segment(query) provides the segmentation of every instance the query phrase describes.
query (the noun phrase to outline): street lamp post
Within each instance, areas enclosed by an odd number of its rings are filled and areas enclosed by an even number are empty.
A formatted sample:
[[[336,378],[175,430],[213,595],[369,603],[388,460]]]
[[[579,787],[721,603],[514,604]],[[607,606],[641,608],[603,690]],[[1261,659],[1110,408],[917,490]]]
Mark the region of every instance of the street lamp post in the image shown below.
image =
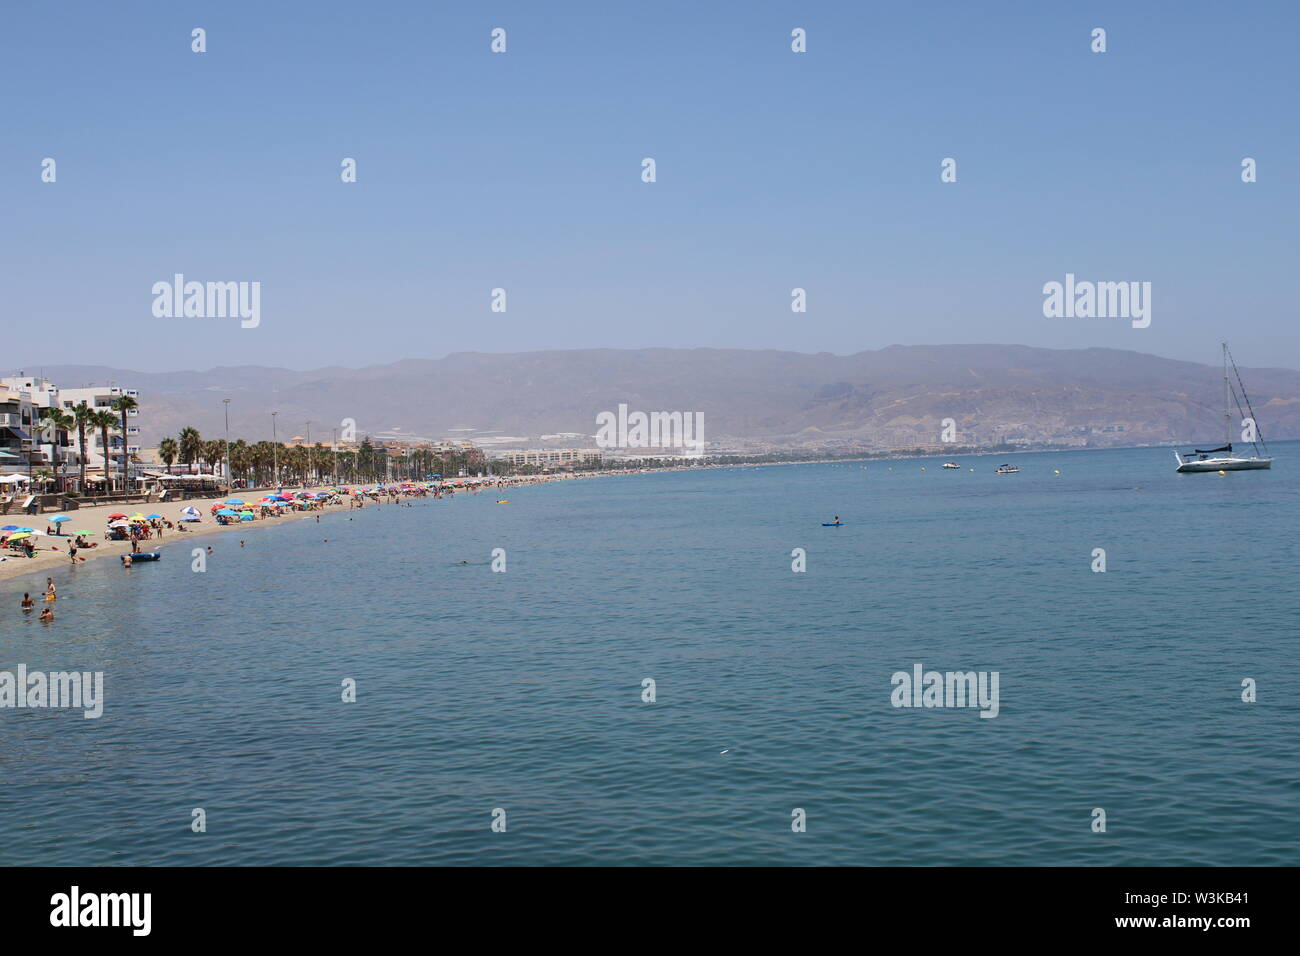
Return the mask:
[[[310,426],[313,421],[306,421],[306,428],[307,474],[304,478],[305,484],[314,464],[314,456],[312,452],[312,448],[310,438]]]
[[[223,401],[225,412],[225,455],[227,486],[231,486],[231,481],[232,471],[229,456],[229,421],[228,412],[231,399],[225,398]]]
[[[271,414],[273,422],[273,483],[279,491],[278,454],[278,440],[276,430],[276,416],[279,412],[273,411]]]

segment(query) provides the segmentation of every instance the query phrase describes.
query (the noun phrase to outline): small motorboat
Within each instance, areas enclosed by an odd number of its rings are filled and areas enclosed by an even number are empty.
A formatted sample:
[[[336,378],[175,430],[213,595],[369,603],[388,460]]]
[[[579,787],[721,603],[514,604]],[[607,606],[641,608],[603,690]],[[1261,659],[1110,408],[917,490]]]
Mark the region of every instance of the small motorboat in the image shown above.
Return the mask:
[[[942,466],[943,469],[960,469],[960,465],[954,462],[945,462]]]
[[[139,553],[131,555],[132,563],[144,561],[158,561],[161,556],[161,551],[153,551],[155,552]]]
[[[1018,473],[1020,469],[1016,466],[1008,464],[1005,464],[996,469],[995,474],[999,475],[1012,474]]]

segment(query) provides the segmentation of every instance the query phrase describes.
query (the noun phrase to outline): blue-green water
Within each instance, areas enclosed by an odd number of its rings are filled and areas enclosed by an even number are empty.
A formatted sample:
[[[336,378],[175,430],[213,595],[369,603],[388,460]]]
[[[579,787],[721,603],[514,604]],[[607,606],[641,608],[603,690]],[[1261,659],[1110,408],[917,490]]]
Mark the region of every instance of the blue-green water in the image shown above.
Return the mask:
[[[1295,675],[1300,444],[1279,444],[1273,472],[1176,476],[1166,449],[1019,455],[1020,475],[994,477],[1000,458],[961,457],[962,471],[940,471],[937,460],[737,469],[607,478],[513,489],[505,506],[490,493],[259,527],[200,540],[216,548],[205,573],[192,573],[187,549],[170,540],[162,562],[125,571],[109,560],[63,572],[56,623],[44,627],[16,611],[26,580],[0,583],[0,668],[104,670],[107,701],[101,720],[66,711],[0,710],[0,864],[1295,864],[1300,796]],[[999,671],[1001,713],[891,707],[891,675],[920,661],[927,669]],[[357,703],[340,701],[343,678],[357,680]],[[206,810],[207,833],[190,832],[193,808]],[[793,548],[807,549],[807,572],[791,572]],[[1242,702],[1242,679],[1258,681],[1258,702]],[[506,549],[507,572],[491,571],[491,549]],[[807,811],[807,833],[791,832],[794,807]],[[491,832],[492,809],[506,810],[507,832]],[[1093,573],[1093,548],[1105,548],[1108,571]],[[657,701],[642,702],[644,677],[657,681]],[[1090,829],[1096,807],[1107,811],[1107,832]]]

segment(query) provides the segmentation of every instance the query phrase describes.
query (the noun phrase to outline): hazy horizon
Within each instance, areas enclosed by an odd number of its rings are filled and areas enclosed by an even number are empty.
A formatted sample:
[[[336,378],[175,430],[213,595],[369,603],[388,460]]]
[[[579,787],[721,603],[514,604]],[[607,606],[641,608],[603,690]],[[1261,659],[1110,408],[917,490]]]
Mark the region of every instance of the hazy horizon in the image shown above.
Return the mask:
[[[892,348],[1027,348],[1061,352],[1082,352],[1093,349],[1127,352],[1158,359],[1213,367],[1220,365],[1217,350],[1204,360],[1188,359],[1141,350],[1103,346],[1083,346],[1075,348],[1056,348],[1009,342],[951,342],[947,343],[893,343],[873,349],[861,349],[850,352],[814,351],[803,349],[766,349],[741,346],[698,346],[692,347],[652,346],[623,348],[583,347],[507,351],[467,349],[432,356],[410,355],[389,361],[354,364],[334,362],[311,366],[291,365],[280,362],[243,362],[147,368],[139,365],[128,367],[92,362],[69,362],[14,365],[0,369],[0,375],[48,377],[42,369],[81,368],[100,368],[151,375],[194,373],[207,374],[223,369],[252,368],[304,373],[334,369],[357,371],[394,365],[407,361],[436,362],[458,355],[483,355],[498,356],[603,351],[625,352],[649,350],[696,351],[779,352],[805,356],[827,355],[838,359],[877,353]],[[1234,348],[1233,353],[1239,367],[1266,370],[1300,371],[1294,366],[1250,361],[1237,354]],[[73,388],[73,383],[54,383]]]

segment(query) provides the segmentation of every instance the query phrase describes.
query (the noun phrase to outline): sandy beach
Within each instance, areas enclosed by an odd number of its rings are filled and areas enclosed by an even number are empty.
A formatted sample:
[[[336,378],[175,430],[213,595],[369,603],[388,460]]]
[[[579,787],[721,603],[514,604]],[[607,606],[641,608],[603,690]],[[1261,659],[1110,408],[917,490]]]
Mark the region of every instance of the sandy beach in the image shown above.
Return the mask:
[[[72,520],[61,524],[68,532],[66,536],[42,535],[35,539],[39,550],[33,559],[6,548],[0,550],[0,581],[29,576],[39,579],[39,590],[43,591],[45,577],[70,566],[68,547],[77,538],[74,532],[84,529],[94,533],[83,537],[98,547],[78,549],[77,564],[107,557],[116,558],[131,551],[131,541],[106,541],[104,534],[110,515],[118,513],[134,514],[140,511],[146,514],[159,514],[176,525],[182,508],[193,505],[203,516],[201,521],[186,523],[186,531],[164,530],[162,538],[156,536],[140,543],[141,551],[172,550],[178,559],[188,559],[187,543],[202,536],[246,530],[251,526],[286,523],[333,512],[349,510],[349,499],[311,511],[295,511],[277,517],[220,525],[210,513],[213,504],[231,497],[254,502],[275,489],[235,491],[229,496],[142,505],[111,504],[86,507],[67,513]],[[0,526],[12,524],[43,532],[50,526],[49,519],[56,513],[37,515],[19,514],[0,516]],[[284,493],[325,490],[321,488],[286,488]]]
[[[83,537],[97,547],[78,549],[77,565],[107,557],[117,558],[131,551],[131,541],[109,541],[103,536],[111,514],[157,514],[177,525],[183,508],[192,506],[202,514],[201,521],[184,523],[186,530],[165,529],[162,535],[140,542],[140,551],[163,551],[167,561],[169,548],[178,560],[188,560],[190,541],[211,534],[234,533],[337,513],[352,513],[392,501],[407,501],[421,494],[400,492],[391,500],[385,492],[382,500],[363,499],[362,508],[355,508],[356,497],[344,494],[336,503],[320,504],[311,510],[293,511],[248,522],[238,521],[221,526],[211,514],[212,505],[234,498],[255,504],[276,488],[240,489],[223,496],[150,504],[109,504],[86,507],[67,513],[71,520],[61,524],[67,535],[41,535],[35,539],[39,549],[33,559],[6,547],[0,550],[0,582],[30,576],[34,591],[44,592],[45,578],[66,569],[71,565],[68,548],[76,539],[75,532],[83,529],[93,533]],[[494,482],[454,489],[454,494],[505,492],[520,485],[619,474],[606,472],[535,476],[508,479],[499,486]],[[46,531],[55,512],[37,515],[12,514],[0,516],[0,526],[13,525]],[[324,492],[331,486],[284,487],[283,493]]]

